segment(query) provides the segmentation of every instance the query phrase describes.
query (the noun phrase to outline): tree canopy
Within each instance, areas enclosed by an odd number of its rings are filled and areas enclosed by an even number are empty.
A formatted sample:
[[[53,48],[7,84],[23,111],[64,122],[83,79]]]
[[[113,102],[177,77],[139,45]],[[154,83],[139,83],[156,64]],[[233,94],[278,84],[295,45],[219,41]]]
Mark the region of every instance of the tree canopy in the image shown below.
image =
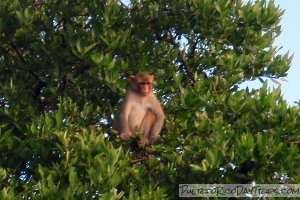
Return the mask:
[[[292,59],[289,54],[282,55],[278,53],[279,48],[273,45],[281,31],[280,20],[284,12],[272,1],[261,0],[245,2],[241,0],[133,0],[129,1],[111,0],[1,0],[0,5],[0,188],[0,199],[146,199],[178,199],[178,183],[300,183],[300,156],[299,152],[300,128],[299,105],[291,106],[282,98],[280,88],[271,91],[266,83],[259,89],[241,88],[241,83],[266,77],[276,79],[286,76]],[[156,75],[155,92],[162,103],[167,119],[158,142],[141,149],[134,141],[122,142],[110,126],[111,119],[118,115],[120,106],[127,84],[127,76],[143,71]]]

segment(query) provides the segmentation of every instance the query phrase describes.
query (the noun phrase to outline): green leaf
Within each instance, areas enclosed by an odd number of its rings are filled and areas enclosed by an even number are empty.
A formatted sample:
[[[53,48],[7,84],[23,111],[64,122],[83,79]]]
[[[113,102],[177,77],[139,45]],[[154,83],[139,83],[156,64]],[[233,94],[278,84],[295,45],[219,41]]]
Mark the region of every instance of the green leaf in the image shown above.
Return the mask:
[[[85,54],[92,50],[93,48],[99,44],[99,42],[96,42],[88,46],[84,47],[84,49],[82,53],[83,54]]]
[[[60,107],[59,108],[55,115],[55,118],[57,126],[60,127],[63,125],[64,117],[63,109]]]
[[[70,167],[69,172],[69,182],[71,187],[73,187],[78,184],[78,179],[75,167]]]
[[[0,182],[2,182],[6,179],[8,175],[5,169],[1,168],[0,169]]]
[[[47,115],[45,117],[46,126],[50,129],[53,128],[55,123],[53,118],[51,117],[53,116]]]

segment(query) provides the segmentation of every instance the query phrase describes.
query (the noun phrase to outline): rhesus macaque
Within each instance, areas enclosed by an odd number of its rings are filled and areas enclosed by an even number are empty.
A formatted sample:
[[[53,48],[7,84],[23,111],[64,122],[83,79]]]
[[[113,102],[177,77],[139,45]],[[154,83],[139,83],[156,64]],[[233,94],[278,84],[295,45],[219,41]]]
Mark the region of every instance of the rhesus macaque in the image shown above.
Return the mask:
[[[123,103],[121,112],[119,122],[112,127],[118,131],[122,140],[127,140],[132,136],[139,132],[142,134],[142,138],[139,144],[143,145],[147,144],[156,140],[161,130],[164,123],[165,116],[161,106],[156,96],[152,91],[154,76],[143,72],[133,75],[129,76],[130,87],[127,90],[125,98]]]

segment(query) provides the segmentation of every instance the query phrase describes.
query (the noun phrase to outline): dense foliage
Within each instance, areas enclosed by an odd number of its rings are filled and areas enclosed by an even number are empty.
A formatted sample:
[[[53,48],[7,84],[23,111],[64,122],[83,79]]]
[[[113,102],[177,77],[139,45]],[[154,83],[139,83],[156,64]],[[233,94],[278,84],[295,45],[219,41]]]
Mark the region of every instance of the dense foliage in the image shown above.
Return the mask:
[[[296,141],[300,140],[300,121],[299,106],[290,107],[281,96],[279,88],[270,92],[266,84],[258,90],[242,89],[240,83],[266,77],[276,79],[287,75],[291,60],[289,55],[279,55],[273,43],[281,30],[279,22],[283,12],[272,2],[263,0],[245,3],[241,0],[134,0],[130,1],[106,0],[1,0],[0,5],[0,194],[0,199],[142,199],[178,199],[178,183],[300,183],[300,154]],[[156,75],[156,92],[163,105],[167,119],[159,141],[142,149],[134,142],[121,142],[109,125],[111,118],[117,115],[127,82],[126,76],[145,70]]]

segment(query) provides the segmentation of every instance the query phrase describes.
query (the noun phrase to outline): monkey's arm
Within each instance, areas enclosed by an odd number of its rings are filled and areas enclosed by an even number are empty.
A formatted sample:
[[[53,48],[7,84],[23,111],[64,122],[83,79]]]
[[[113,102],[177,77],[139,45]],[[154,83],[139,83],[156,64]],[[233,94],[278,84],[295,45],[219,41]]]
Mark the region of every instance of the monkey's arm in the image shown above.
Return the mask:
[[[125,99],[125,100],[122,106],[122,110],[120,116],[120,130],[121,138],[124,139],[131,134],[130,131],[128,120],[131,107],[131,105],[130,101],[127,100],[129,99]]]
[[[165,117],[163,110],[159,101],[155,98],[152,110],[156,117],[156,119],[151,130],[151,132],[149,136],[150,141],[155,141],[159,134],[161,130],[164,123]]]

